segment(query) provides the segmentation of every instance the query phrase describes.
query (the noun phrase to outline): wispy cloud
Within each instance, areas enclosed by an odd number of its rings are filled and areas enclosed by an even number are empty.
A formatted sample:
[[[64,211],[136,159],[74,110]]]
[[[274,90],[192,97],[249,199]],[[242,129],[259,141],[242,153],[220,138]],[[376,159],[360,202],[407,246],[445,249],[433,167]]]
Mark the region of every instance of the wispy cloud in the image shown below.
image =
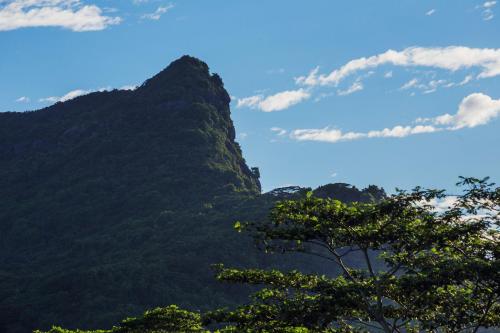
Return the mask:
[[[246,107],[253,108],[257,108],[259,104],[262,100],[263,99],[263,95],[256,95],[252,96],[246,97],[240,99],[238,98],[234,98],[237,102],[237,108]]]
[[[271,131],[276,133],[276,135],[281,136],[283,136],[287,134],[287,130],[284,129],[279,127],[273,127],[270,129]]]
[[[486,78],[500,75],[500,49],[472,48],[461,46],[451,46],[449,47],[435,47],[431,48],[423,47],[413,47],[407,48],[401,51],[389,50],[383,53],[373,56],[354,59],[337,69],[327,74],[319,74],[319,67],[314,68],[308,75],[295,78],[296,84],[307,86],[326,86],[331,85],[336,86],[346,78],[360,71],[371,69],[384,65],[391,65],[401,67],[427,67],[447,70],[453,72],[461,69],[478,68],[480,71],[476,78]]]
[[[33,27],[60,27],[79,32],[86,31],[95,31],[102,30],[111,25],[119,24],[122,20],[120,17],[114,17],[103,15],[103,10],[96,5],[84,5],[78,0],[14,0],[10,1],[0,1],[0,31],[5,31]]]
[[[356,80],[353,84],[346,89],[344,90],[338,90],[337,93],[339,96],[343,96],[352,94],[352,93],[363,90],[364,87],[361,81],[360,80]]]
[[[431,80],[427,82],[422,82],[418,79],[414,78],[408,81],[399,88],[399,90],[403,90],[416,89],[421,90],[423,94],[427,94],[432,93],[436,91],[441,87],[448,88],[465,85],[473,79],[473,75],[467,75],[462,81],[458,82],[451,82],[447,80],[441,79]],[[414,95],[414,92],[411,93]]]
[[[483,17],[483,20],[488,21],[494,18],[493,7],[495,7],[497,3],[497,1],[486,1],[480,6],[478,7],[483,9],[482,13]]]
[[[350,141],[365,138],[395,137],[400,138],[415,134],[435,132],[440,130],[432,126],[425,126],[421,125],[413,126],[401,126],[399,125],[392,128],[386,128],[382,130],[374,130],[367,132],[343,132],[337,129],[324,128],[320,129],[297,129],[291,132],[291,138],[301,141],[320,141],[334,143],[344,141]]]
[[[500,115],[500,99],[493,99],[489,96],[481,93],[473,93],[464,98],[459,105],[458,110],[455,114],[444,114],[437,117],[429,118],[420,118],[416,120],[419,125],[408,125],[406,126],[398,125],[391,128],[385,128],[381,130],[373,130],[366,132],[344,132],[338,129],[332,129],[327,127],[318,129],[298,129],[291,131],[290,138],[300,141],[316,141],[333,143],[363,139],[376,138],[401,138],[416,134],[431,133],[442,131],[453,131],[487,124]]]
[[[460,86],[462,86],[470,82],[473,78],[473,76],[472,75],[468,75],[459,83],[457,84]]]
[[[434,13],[435,15],[436,9],[431,9],[429,10],[424,14],[427,16],[432,16]]]
[[[419,80],[417,78],[413,78],[404,84],[400,88],[400,90],[405,90],[409,89],[418,85]]]
[[[423,93],[426,94],[432,93],[436,91],[439,87],[446,86],[450,87],[454,84],[450,85],[446,80],[441,80],[443,79],[439,80],[433,80],[429,81],[425,86],[424,84],[424,89]]]
[[[114,89],[110,86],[106,86],[108,87],[104,87],[97,89],[76,89],[69,92],[62,96],[53,96],[41,98],[37,101],[44,103],[49,103],[64,102],[75,98],[81,96],[94,92],[99,92],[110,91]],[[132,91],[137,89],[137,85],[125,85],[117,89],[120,90],[127,90]]]
[[[285,69],[283,68],[277,68],[273,69],[270,69],[266,71],[266,73],[271,75],[274,74],[281,74],[285,73]]]
[[[285,91],[272,95],[266,97],[262,95],[257,95],[244,98],[237,100],[237,108],[248,107],[253,109],[257,109],[265,112],[269,112],[278,111],[286,109],[307,99],[311,96],[310,92],[305,89],[299,89],[297,90],[289,90]]]
[[[495,6],[497,2],[498,1],[487,1],[483,3],[483,7],[486,8],[491,8]]]
[[[167,13],[167,12],[173,8],[174,8],[174,5],[173,4],[169,4],[167,5],[158,7],[156,11],[152,13],[142,15],[141,18],[145,19],[154,20],[159,20],[163,14]]]
[[[25,96],[21,96],[23,97],[18,97],[20,98],[16,99],[16,102],[21,103],[26,103],[30,102],[30,98]]]

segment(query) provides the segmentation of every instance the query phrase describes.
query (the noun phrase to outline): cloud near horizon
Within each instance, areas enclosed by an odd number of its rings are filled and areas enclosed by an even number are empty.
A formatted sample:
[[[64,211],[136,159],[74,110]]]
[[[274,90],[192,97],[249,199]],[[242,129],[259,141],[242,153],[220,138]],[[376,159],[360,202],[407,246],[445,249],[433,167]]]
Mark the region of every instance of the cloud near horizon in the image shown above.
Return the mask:
[[[86,89],[76,89],[69,92],[62,96],[54,96],[41,98],[37,101],[44,103],[48,102],[50,103],[63,102],[68,101],[77,97],[89,94],[93,92],[99,92],[110,91],[114,88],[107,86],[109,87],[105,87],[95,90],[97,89],[84,90]],[[126,85],[117,89],[120,90],[125,90],[132,91],[137,89],[137,85]]]
[[[401,138],[416,134],[429,133],[444,131],[453,131],[465,128],[471,128],[489,123],[500,115],[500,99],[493,99],[489,96],[482,93],[474,93],[465,97],[461,102],[456,113],[452,115],[446,114],[431,118],[420,118],[415,121],[420,125],[409,125],[405,126],[399,125],[381,130],[373,130],[366,132],[344,132],[338,129],[331,129],[327,127],[318,129],[298,129],[291,131],[290,136],[293,139],[299,141],[316,141],[334,143],[361,139],[386,137]]]
[[[39,99],[39,102],[50,102],[48,103],[64,102],[75,98],[81,96],[85,95],[93,91],[89,90],[77,89],[72,91],[71,91],[66,94],[65,95],[60,97],[54,96]]]
[[[59,27],[71,30],[77,32],[104,30],[109,26],[118,24],[122,22],[121,17],[112,17],[103,15],[103,10],[99,7],[95,5],[85,5],[79,0],[11,0],[9,1],[0,1],[0,31],[8,31],[22,28],[39,27]]]

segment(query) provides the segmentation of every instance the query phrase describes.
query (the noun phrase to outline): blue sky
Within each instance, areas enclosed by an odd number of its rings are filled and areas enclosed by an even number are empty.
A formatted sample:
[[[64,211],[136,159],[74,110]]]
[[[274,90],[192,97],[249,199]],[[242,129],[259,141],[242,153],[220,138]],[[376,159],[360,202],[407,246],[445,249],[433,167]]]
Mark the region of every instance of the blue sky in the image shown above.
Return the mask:
[[[325,0],[305,1],[149,0],[0,0],[0,111],[34,110],[94,90],[117,88],[129,89],[156,73],[180,56],[187,54],[198,57],[208,63],[212,71],[220,74],[232,98],[232,114],[245,158],[250,166],[260,166],[264,190],[292,184],[312,187],[331,182],[346,182],[361,187],[376,183],[391,192],[395,187],[408,188],[418,185],[452,189],[459,176],[491,176],[497,183],[500,175],[500,6],[494,1],[337,1]]]

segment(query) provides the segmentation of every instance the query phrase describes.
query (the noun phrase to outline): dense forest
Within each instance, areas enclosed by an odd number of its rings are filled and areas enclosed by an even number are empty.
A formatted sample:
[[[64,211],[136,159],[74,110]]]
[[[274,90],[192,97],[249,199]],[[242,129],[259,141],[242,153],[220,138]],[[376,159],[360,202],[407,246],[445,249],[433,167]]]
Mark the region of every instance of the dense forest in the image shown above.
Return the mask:
[[[457,184],[464,189],[446,209],[436,209],[435,200],[445,199],[448,195],[442,190],[416,188],[411,191],[399,191],[393,195],[369,203],[355,202],[347,204],[335,199],[317,197],[309,190],[304,198],[294,198],[278,202],[271,211],[269,221],[236,222],[234,226],[236,232],[249,232],[264,253],[298,253],[323,260],[324,265],[338,267],[338,274],[305,273],[298,270],[289,270],[228,267],[222,264],[214,266],[217,280],[221,282],[258,287],[248,300],[237,306],[206,311],[186,310],[174,305],[147,310],[142,316],[126,318],[109,329],[86,331],[54,327],[46,333],[164,333],[168,332],[211,333],[257,332],[264,333],[361,333],[373,332],[396,333],[456,333],[497,332],[500,327],[499,242],[500,214],[500,188],[486,178],[462,178]]]
[[[40,110],[22,113],[10,112],[0,113],[0,290],[0,332],[14,333],[49,328],[53,325],[82,329],[109,328],[123,318],[142,314],[147,309],[174,304],[193,310],[207,311],[222,306],[232,306],[245,301],[253,286],[241,287],[216,281],[212,264],[221,263],[234,267],[300,269],[304,272],[338,274],[338,269],[298,253],[283,256],[265,255],[257,250],[251,235],[234,233],[234,221],[267,221],[270,209],[280,200],[304,198],[309,189],[295,187],[278,189],[261,195],[258,168],[249,168],[235,139],[235,131],[230,116],[229,97],[219,76],[210,73],[207,64],[185,55],[133,91],[96,92]],[[314,196],[320,198],[334,197],[344,202],[376,202],[385,197],[385,192],[374,185],[362,190],[346,184],[329,184],[314,190]]]

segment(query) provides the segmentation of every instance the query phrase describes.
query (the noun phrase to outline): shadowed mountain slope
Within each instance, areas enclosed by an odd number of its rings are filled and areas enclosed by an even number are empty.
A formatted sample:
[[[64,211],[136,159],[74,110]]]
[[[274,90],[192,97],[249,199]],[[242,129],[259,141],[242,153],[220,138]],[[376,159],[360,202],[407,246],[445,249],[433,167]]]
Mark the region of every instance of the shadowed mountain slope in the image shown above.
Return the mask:
[[[133,91],[96,92],[37,111],[21,113],[0,112],[0,332],[27,332],[35,328],[45,329],[54,324],[74,328],[108,327],[124,317],[136,315],[149,308],[175,303],[193,309],[206,309],[239,302],[245,299],[247,292],[238,287],[219,284],[213,279],[210,265],[219,262],[235,266],[300,268],[307,270],[323,270],[322,263],[303,258],[263,256],[254,249],[251,239],[232,230],[233,221],[266,219],[269,208],[279,199],[303,195],[304,189],[284,190],[261,195],[257,169],[250,169],[244,161],[230,116],[229,97],[219,76],[210,74],[207,64],[185,55]],[[378,195],[374,188],[361,191],[343,184],[323,189],[320,194],[331,196],[343,192],[347,201],[356,198],[371,200]]]

